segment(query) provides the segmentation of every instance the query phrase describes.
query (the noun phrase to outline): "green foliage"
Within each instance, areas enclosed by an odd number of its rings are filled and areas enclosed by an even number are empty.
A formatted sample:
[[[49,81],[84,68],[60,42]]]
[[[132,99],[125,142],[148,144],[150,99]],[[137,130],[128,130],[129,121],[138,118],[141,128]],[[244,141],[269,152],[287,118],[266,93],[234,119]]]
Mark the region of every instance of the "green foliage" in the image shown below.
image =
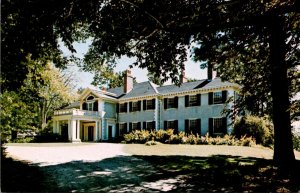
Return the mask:
[[[242,136],[253,137],[259,145],[260,144],[261,144],[265,146],[271,146],[273,143],[273,135],[274,137],[273,130],[273,125],[265,118],[260,118],[255,116],[247,115],[249,116],[239,117],[237,118],[234,124],[233,129],[232,135],[234,135],[239,138],[244,137]]]
[[[293,136],[293,148],[298,151],[300,151],[300,133],[294,133]]]
[[[0,126],[1,132],[1,139],[4,140],[8,140],[12,133],[16,133],[21,132],[27,130],[34,130],[32,117],[34,117],[35,113],[30,111],[30,110],[29,106],[25,103],[24,103],[22,99],[17,93],[5,91],[5,92],[1,93],[0,96],[0,106],[1,110],[0,112],[1,122]],[[14,138],[13,136],[13,141],[16,136],[16,134]]]
[[[254,146],[256,143],[253,137],[242,136],[241,138],[236,138],[235,136],[227,135],[223,137],[211,137],[207,134],[206,136],[202,136],[191,134],[187,135],[183,132],[176,134],[173,133],[174,129],[169,129],[167,130],[162,130],[154,131],[150,133],[146,130],[137,130],[124,135],[124,143],[136,143],[150,145],[155,145],[156,143],[177,144],[203,145],[229,145],[250,146]]]

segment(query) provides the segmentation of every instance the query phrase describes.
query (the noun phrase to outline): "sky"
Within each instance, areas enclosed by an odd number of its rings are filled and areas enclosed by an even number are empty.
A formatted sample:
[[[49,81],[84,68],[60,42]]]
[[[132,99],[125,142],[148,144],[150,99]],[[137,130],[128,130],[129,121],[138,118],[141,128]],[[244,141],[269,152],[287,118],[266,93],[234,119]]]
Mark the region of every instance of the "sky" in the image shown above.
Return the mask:
[[[185,64],[185,71],[186,77],[196,79],[206,79],[207,77],[207,70],[205,69],[200,69],[200,64],[198,61],[197,63],[189,59]],[[77,88],[81,88],[80,87],[84,88],[88,87],[93,88],[95,87],[89,83],[91,83],[93,78],[93,74],[86,72],[81,71],[76,65],[72,65],[67,69],[73,71],[77,77],[79,77],[77,85]],[[127,69],[129,69],[129,65],[133,64],[134,60],[134,58],[123,57],[118,60],[115,70],[117,72],[124,71]],[[147,75],[147,70],[145,69],[141,69],[135,66],[131,69],[131,71],[133,76],[136,77],[137,82],[143,82],[148,80]],[[89,45],[89,41],[85,42],[87,43],[74,43],[73,45],[77,52],[75,56],[82,58],[84,54],[88,51]],[[66,47],[61,44],[60,45],[62,50],[65,56],[66,55],[67,56],[71,54]],[[169,84],[172,82],[168,82],[165,84]]]

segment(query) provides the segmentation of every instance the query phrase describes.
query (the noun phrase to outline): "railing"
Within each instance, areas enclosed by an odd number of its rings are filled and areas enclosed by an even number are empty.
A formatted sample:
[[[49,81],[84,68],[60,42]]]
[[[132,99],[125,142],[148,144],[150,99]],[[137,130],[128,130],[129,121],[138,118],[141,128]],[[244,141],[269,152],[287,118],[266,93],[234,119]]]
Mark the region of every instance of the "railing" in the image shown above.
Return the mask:
[[[100,116],[101,114],[101,112],[95,111],[89,111],[77,109],[67,109],[63,110],[59,110],[54,112],[55,117],[56,116],[63,115],[70,115],[85,116]]]

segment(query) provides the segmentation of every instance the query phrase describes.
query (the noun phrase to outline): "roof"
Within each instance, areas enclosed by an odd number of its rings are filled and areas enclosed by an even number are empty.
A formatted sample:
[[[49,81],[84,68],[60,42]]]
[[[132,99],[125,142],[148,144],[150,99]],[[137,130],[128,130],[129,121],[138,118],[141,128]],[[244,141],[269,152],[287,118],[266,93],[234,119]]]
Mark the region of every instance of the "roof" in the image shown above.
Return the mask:
[[[140,97],[150,96],[158,94],[163,94],[161,95],[167,94],[192,91],[198,89],[215,89],[227,87],[236,87],[239,85],[225,81],[224,82],[219,78],[215,78],[217,79],[210,80],[206,79],[189,82],[184,83],[179,86],[175,85],[173,85],[159,86],[149,81],[139,83],[135,83],[132,90],[129,93],[125,94],[123,90],[124,90],[123,87],[119,87],[106,90],[108,91],[106,92],[113,93],[114,93],[116,98],[121,99],[127,99],[131,98]]]
[[[124,99],[138,97],[148,96],[157,94],[156,85],[150,82],[151,81],[145,81],[147,82],[143,82],[134,84],[133,88],[129,93],[125,94],[124,95],[120,97],[120,99]]]

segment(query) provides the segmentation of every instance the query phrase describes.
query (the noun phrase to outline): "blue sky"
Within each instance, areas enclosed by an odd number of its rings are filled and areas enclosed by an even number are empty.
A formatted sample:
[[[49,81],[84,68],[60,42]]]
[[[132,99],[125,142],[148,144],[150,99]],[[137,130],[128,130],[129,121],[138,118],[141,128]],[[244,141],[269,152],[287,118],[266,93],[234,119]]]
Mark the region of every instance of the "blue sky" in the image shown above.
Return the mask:
[[[191,78],[199,79],[203,79],[207,78],[207,71],[205,68],[204,70],[200,69],[200,63],[195,63],[190,59],[185,63],[186,73],[186,77]],[[93,88],[93,86],[89,83],[91,83],[93,78],[93,74],[86,72],[81,71],[77,66],[73,65],[69,67],[69,71],[70,70],[74,72],[78,78],[78,83],[77,88],[82,87],[84,88],[89,87]],[[118,60],[115,71],[117,72],[124,71],[124,70],[129,69],[129,65],[133,64],[134,60],[134,58],[122,57],[122,58]],[[137,67],[133,67],[135,68],[131,69],[132,73],[136,78],[137,82],[141,82],[146,81],[148,80],[147,75],[147,70],[145,69],[141,69]],[[77,51],[76,56],[82,58],[85,53],[87,52],[89,45],[90,40],[85,43],[73,43],[74,47]],[[70,55],[70,52],[61,44],[60,43],[61,48],[63,51],[64,55]],[[165,83],[170,85],[170,82]]]

